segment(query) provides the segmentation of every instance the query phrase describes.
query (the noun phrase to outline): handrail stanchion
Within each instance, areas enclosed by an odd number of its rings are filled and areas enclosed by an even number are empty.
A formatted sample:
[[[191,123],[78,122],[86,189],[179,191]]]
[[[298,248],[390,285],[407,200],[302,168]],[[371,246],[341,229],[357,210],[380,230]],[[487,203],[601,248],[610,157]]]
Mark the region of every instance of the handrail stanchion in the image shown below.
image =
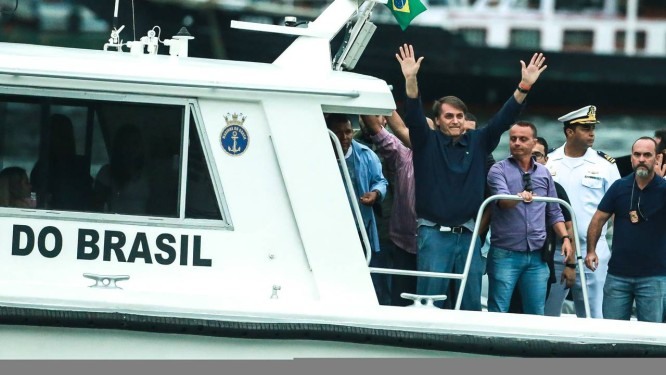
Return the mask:
[[[588,297],[588,293],[584,268],[584,265],[580,251],[580,243],[577,231],[577,224],[573,208],[566,202],[558,198],[546,197],[541,197],[535,196],[532,201],[551,203],[557,203],[567,208],[570,212],[572,217],[573,231],[573,235],[575,242],[575,247],[576,255],[581,282],[586,317],[590,319],[590,311]],[[473,254],[475,243],[477,238],[481,220],[485,207],[491,202],[495,200],[521,200],[523,199],[515,195],[493,195],[485,200],[478,211],[469,251],[466,261],[460,288],[457,297],[455,309],[458,310],[460,307]]]
[[[371,273],[428,277],[460,279],[461,283],[455,305],[456,310],[460,309],[461,304],[474,250],[478,236],[482,215],[487,205],[494,200],[521,200],[523,199],[515,195],[494,195],[485,199],[478,211],[474,229],[464,269],[462,274],[419,271],[412,271],[382,268],[370,268]],[[580,243],[578,235],[577,224],[574,211],[570,204],[558,198],[546,197],[533,197],[533,201],[552,203],[557,203],[565,207],[571,213],[573,226],[573,234],[578,267],[583,295],[585,312],[586,318],[590,318],[590,312],[587,287],[583,260],[580,251]]]
[[[575,244],[576,260],[578,267],[581,283],[585,313],[585,318],[592,318],[590,312],[588,292],[586,280],[584,259],[582,258],[578,233],[577,220],[574,213],[573,209],[570,204],[565,201],[558,199],[559,203],[565,207],[570,211],[572,219],[573,233]]]
[[[340,163],[341,169],[343,173],[343,177],[348,196],[352,204],[352,210],[355,216],[358,229],[361,235],[366,252],[366,260],[368,266],[371,260],[372,254],[371,256],[372,251],[364,225],[362,225],[363,221],[358,204],[346,163],[344,161],[344,155],[338,138],[329,128],[328,131],[329,135],[334,145],[336,154]]]
[[[480,224],[483,214],[485,208],[489,203],[493,197],[488,197],[482,204],[477,213],[474,229],[470,243],[470,246],[466,260],[464,269],[462,275],[461,283],[456,300],[455,309],[459,311],[461,304],[463,295],[470,268],[477,237],[479,232]]]

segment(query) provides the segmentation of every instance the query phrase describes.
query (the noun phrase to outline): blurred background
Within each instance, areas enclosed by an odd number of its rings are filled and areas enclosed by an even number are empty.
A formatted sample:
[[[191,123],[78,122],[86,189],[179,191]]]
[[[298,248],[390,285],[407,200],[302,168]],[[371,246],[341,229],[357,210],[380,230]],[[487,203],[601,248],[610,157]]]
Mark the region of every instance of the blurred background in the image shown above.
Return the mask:
[[[666,106],[662,104],[666,85],[666,0],[421,0],[427,10],[416,17],[405,31],[401,30],[386,5],[375,5],[371,20],[378,26],[353,71],[378,77],[391,84],[399,109],[404,96],[404,83],[394,55],[402,43],[414,44],[417,56],[426,56],[419,77],[422,97],[427,107],[434,98],[446,95],[456,95],[463,99],[482,124],[486,122],[512,93],[520,78],[520,60],[528,61],[534,52],[543,51],[549,67],[530,94],[523,119],[534,122],[553,148],[565,142],[561,123],[556,121],[559,116],[589,104],[597,105],[598,126],[595,148],[616,157],[629,154],[632,141],[643,135],[653,136],[655,129],[666,128]],[[232,19],[273,24],[284,24],[284,16],[296,16],[304,28],[333,0],[119,0],[117,26],[125,25],[120,37],[125,41],[137,40],[157,25],[160,39],[172,38],[184,25],[195,39],[190,43],[190,57],[272,62],[294,39],[288,36],[231,29],[229,24]],[[0,0],[0,42],[26,43],[94,49],[100,49],[108,41],[113,23],[115,0]],[[508,136],[505,136],[495,153],[497,160],[508,155]],[[330,43],[333,56],[344,41],[344,30]],[[159,52],[164,54],[168,51],[162,46]]]

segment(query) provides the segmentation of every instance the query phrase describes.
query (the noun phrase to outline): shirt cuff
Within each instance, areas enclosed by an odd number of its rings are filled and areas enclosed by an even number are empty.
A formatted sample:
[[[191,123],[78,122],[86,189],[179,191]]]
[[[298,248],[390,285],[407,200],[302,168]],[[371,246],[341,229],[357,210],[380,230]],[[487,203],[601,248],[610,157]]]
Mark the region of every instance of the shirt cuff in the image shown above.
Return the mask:
[[[370,136],[371,141],[373,141],[373,143],[378,143],[382,141],[386,138],[387,138],[389,134],[387,130],[384,128],[382,128],[377,134],[373,135]]]

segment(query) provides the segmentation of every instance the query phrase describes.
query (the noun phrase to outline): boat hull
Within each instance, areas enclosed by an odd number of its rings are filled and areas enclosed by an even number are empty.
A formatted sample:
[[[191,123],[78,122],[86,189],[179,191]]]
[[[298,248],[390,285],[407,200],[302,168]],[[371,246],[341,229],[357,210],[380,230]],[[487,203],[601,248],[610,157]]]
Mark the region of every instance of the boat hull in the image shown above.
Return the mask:
[[[232,311],[167,312],[154,305],[154,312],[119,312],[12,307],[0,307],[3,340],[26,343],[25,350],[13,345],[12,351],[4,354],[9,358],[46,358],[44,353],[33,348],[37,336],[55,340],[71,340],[78,349],[70,345],[63,345],[63,351],[47,354],[58,358],[163,358],[162,344],[179,347],[185,342],[207,348],[175,354],[174,358],[216,358],[237,359],[258,358],[266,359],[316,357],[382,357],[386,356],[423,357],[477,356],[563,357],[666,357],[666,333],[659,323],[625,322],[569,318],[565,328],[560,318],[482,312],[446,311],[433,308],[412,308],[384,307],[327,313],[318,306],[296,308],[280,304],[272,306],[245,306],[236,313]],[[150,345],[127,345],[127,350],[101,352],[99,346],[85,345],[92,336],[103,339],[104,345],[115,347],[118,340],[151,341]],[[250,354],[238,349],[248,346],[261,349]],[[127,352],[138,346],[140,350]],[[305,345],[309,350],[301,350]]]

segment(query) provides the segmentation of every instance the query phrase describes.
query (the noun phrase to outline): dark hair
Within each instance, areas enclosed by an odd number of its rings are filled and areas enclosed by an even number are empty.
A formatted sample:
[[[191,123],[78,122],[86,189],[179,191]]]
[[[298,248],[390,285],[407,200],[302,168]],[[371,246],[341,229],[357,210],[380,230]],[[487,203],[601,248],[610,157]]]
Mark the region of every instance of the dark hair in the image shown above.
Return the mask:
[[[50,146],[50,152],[52,156],[56,158],[61,157],[70,157],[76,155],[76,148],[73,124],[69,117],[65,115],[56,113],[51,115],[50,120],[51,125],[50,132],[50,137],[51,141]]]
[[[567,122],[565,122],[563,126],[563,132],[566,139],[567,135],[566,130],[569,129],[575,130],[578,127],[587,125],[592,126],[596,126],[596,124],[571,124]]]
[[[349,117],[345,114],[333,113],[331,113],[325,116],[327,128],[331,129],[333,126],[339,124],[344,123],[346,124],[347,122],[351,123],[351,121]]]
[[[471,121],[477,122],[477,118],[476,117],[473,113],[469,112],[466,112],[464,115],[466,120]]]
[[[663,140],[666,140],[666,129],[659,129],[654,131],[654,137],[658,137]]]
[[[664,141],[660,142],[659,143],[657,146],[657,153],[662,153],[665,149],[666,151],[666,138]]]
[[[514,125],[526,127],[530,127],[532,129],[534,138],[537,138],[537,130],[536,126],[532,123],[527,121],[518,121],[514,123]]]
[[[547,156],[548,154],[548,144],[546,140],[542,137],[536,137],[536,142],[539,144],[543,145],[544,149],[544,156]]]
[[[461,110],[466,115],[468,112],[467,106],[465,104],[462,100],[455,96],[446,96],[441,98],[434,101],[432,109],[433,115],[436,119],[441,113],[441,109],[443,104],[448,104],[452,106],[457,109]]]
[[[17,200],[24,198],[21,186],[21,180],[25,178],[28,179],[26,170],[16,166],[4,168],[0,173],[0,196],[0,206],[9,206],[18,207],[13,203]]]

